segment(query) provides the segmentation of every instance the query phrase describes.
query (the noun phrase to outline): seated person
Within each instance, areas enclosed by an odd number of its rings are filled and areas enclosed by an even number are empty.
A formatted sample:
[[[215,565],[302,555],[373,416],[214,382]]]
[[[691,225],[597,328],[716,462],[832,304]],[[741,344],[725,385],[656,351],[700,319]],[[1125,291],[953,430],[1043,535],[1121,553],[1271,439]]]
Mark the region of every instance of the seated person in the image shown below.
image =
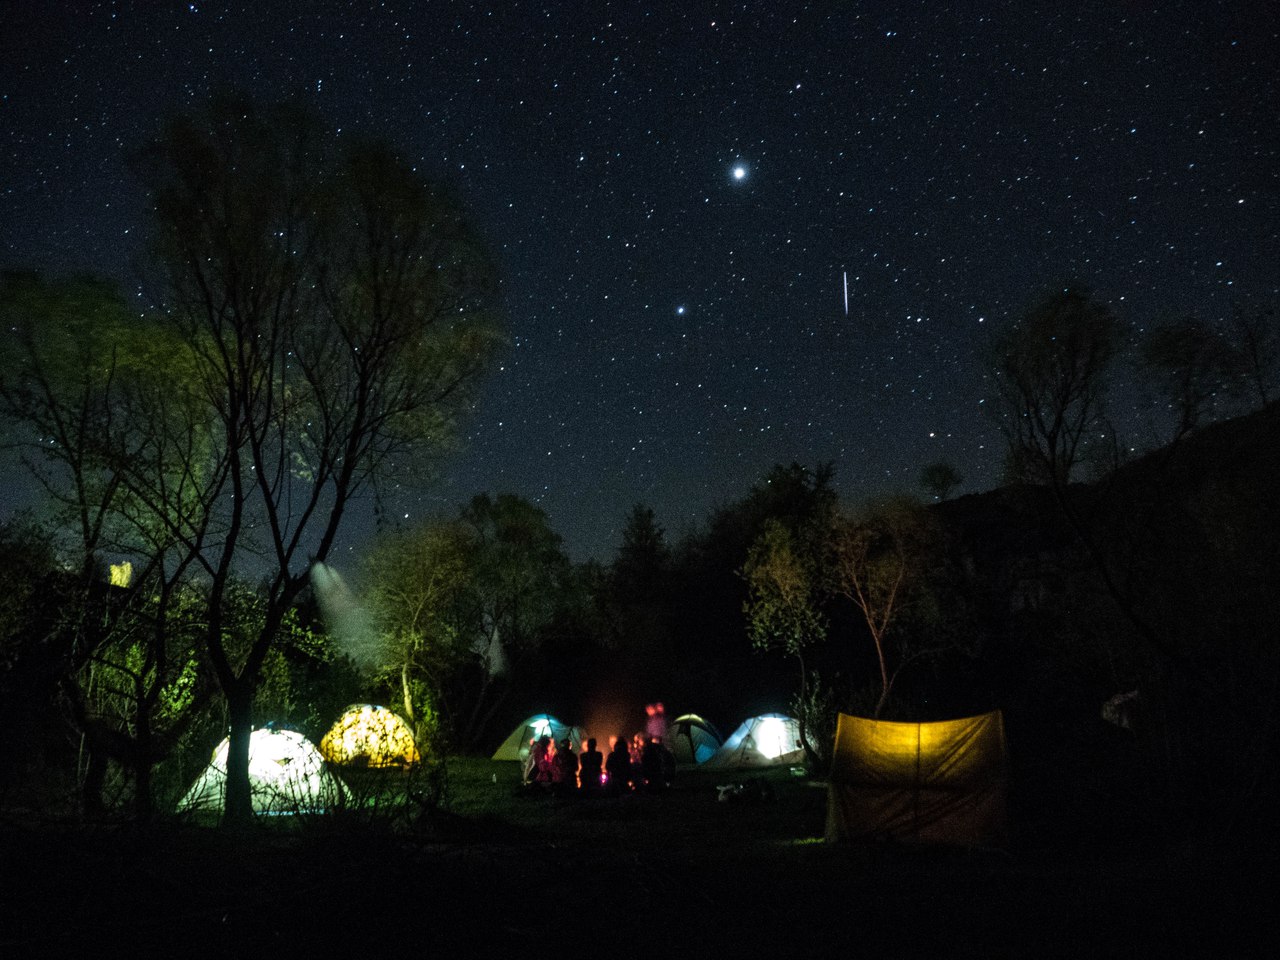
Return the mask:
[[[577,789],[578,758],[572,749],[570,740],[566,737],[560,741],[552,761],[552,785],[560,791],[572,791]]]
[[[540,737],[533,744],[523,767],[523,783],[528,784],[536,783],[543,784],[551,782],[550,750],[551,738],[545,735]]]
[[[607,787],[609,795],[618,796],[629,791],[631,772],[631,759],[628,741],[625,737],[620,736],[615,739],[613,747],[606,761]]]

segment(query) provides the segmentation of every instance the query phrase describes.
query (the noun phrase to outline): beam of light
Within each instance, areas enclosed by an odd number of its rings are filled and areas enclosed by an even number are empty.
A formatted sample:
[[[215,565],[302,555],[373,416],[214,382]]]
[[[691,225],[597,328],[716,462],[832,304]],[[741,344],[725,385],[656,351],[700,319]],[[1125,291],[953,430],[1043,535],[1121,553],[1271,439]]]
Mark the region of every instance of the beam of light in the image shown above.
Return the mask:
[[[843,283],[844,305],[844,312],[847,317],[849,312],[848,301],[848,293],[847,270],[843,272]]]
[[[321,562],[312,564],[310,572],[312,587],[329,635],[339,650],[352,658],[361,669],[377,668],[387,661],[386,640],[375,630],[371,616],[335,568]]]

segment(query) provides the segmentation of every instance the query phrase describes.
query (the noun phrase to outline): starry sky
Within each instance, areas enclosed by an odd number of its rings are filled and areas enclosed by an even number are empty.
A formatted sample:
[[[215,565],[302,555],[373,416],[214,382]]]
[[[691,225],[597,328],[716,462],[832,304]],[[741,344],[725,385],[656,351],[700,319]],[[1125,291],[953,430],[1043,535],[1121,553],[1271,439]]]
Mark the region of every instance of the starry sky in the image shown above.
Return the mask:
[[[993,328],[1015,316],[1052,284],[1076,278],[1112,305],[1135,333],[1162,316],[1224,316],[1234,303],[1274,302],[1280,286],[1280,18],[1271,2],[851,2],[646,2],[642,0],[184,3],[14,1],[0,10],[0,265],[102,272],[139,297],[146,201],[125,160],[169,111],[196,108],[216,84],[234,83],[262,99],[300,97],[338,128],[388,136],[425,173],[456,185],[499,258],[510,345],[464,428],[464,446],[434,481],[397,489],[388,508],[398,518],[452,510],[479,491],[519,493],[542,506],[574,558],[610,558],[631,504],[648,503],[673,538],[744,493],[776,463],[835,461],[838,487],[848,499],[915,487],[921,466],[944,458],[966,477],[961,493],[997,486],[1003,457],[982,359]],[[1118,391],[1117,425],[1137,444],[1150,432],[1151,412],[1134,391]],[[357,520],[346,548],[357,551],[367,518]]]

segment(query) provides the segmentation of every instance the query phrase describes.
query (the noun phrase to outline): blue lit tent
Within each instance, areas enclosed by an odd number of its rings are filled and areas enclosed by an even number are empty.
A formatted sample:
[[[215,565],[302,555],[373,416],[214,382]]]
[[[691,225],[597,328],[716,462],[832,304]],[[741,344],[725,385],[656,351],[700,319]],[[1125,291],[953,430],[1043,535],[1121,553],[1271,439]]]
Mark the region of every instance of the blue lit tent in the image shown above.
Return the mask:
[[[579,727],[566,725],[556,718],[548,714],[538,714],[530,717],[517,726],[492,755],[492,760],[507,760],[524,761],[528,757],[532,743],[542,736],[547,735],[556,743],[568,736],[576,752],[580,749],[586,735]]]
[[[799,728],[796,720],[783,714],[771,713],[750,718],[739,726],[707,762],[710,767],[740,768],[778,766],[802,763],[805,757],[799,742]]]
[[[674,754],[678,763],[687,764],[700,764],[708,762],[720,747],[723,739],[713,725],[697,714],[683,714],[669,724],[666,745]]]

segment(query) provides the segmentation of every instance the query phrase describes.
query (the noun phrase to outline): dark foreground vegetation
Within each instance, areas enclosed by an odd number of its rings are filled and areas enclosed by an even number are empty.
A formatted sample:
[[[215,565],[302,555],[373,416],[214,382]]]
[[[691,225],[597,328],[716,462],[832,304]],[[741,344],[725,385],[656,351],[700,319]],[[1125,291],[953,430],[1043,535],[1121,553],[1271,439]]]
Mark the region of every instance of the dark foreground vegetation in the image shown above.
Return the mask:
[[[524,955],[610,950],[621,954],[710,955],[1067,956],[1224,956],[1267,955],[1276,924],[1266,881],[1275,871],[1257,835],[1230,835],[1160,847],[1124,840],[1063,845],[1055,825],[1018,816],[1008,850],[917,850],[889,845],[826,845],[822,841],[825,795],[822,785],[783,770],[744,776],[769,784],[764,799],[718,803],[716,787],[727,775],[682,770],[673,789],[657,797],[578,801],[520,795],[515,764],[486,761],[450,762],[451,812],[412,819],[277,818],[236,834],[176,823],[140,830],[6,823],[0,832],[6,895],[0,901],[0,952],[12,957],[134,950],[137,955],[290,956],[348,950],[486,953],[500,948]],[[1087,835],[1088,825],[1076,822],[1056,826]]]

